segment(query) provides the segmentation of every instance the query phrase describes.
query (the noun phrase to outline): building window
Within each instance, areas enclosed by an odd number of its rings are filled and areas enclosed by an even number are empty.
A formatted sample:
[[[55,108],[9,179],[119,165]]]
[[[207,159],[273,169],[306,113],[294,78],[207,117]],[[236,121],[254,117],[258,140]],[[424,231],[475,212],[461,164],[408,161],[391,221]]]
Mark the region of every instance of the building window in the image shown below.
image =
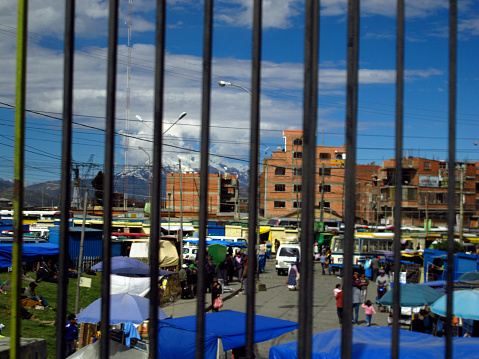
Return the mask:
[[[275,167],[275,175],[285,175],[286,171],[285,167]]]
[[[293,141],[293,145],[296,146],[302,146],[303,144],[302,138],[295,138]]]
[[[302,158],[302,152],[293,152],[293,158],[298,159]]]
[[[324,168],[324,176],[331,176],[331,168]],[[319,168],[319,175],[322,176],[322,172],[323,168]]]
[[[331,154],[329,153],[320,153],[319,156],[320,159],[324,160],[331,159]]]
[[[431,164],[428,160],[427,162],[424,162],[424,169],[426,169],[430,170],[431,168]]]
[[[294,192],[301,192],[302,190],[302,185],[296,185],[295,183],[294,188]]]
[[[324,203],[323,208],[330,208],[330,202],[322,202]],[[321,200],[318,204],[319,208],[321,205]]]
[[[274,208],[286,208],[286,204],[285,201],[274,201]]]
[[[297,201],[293,202],[293,208],[302,208],[302,203],[301,201],[295,202]]]
[[[302,168],[300,167],[297,167],[293,168],[293,176],[302,176]]]
[[[323,187],[323,191],[326,193],[330,193],[331,191],[331,185],[324,185]],[[319,192],[321,192],[321,189],[322,187],[320,183],[319,188]]]
[[[442,169],[447,169],[447,162],[439,162],[439,168]]]
[[[285,184],[275,184],[275,192],[284,192],[286,191],[286,187]]]

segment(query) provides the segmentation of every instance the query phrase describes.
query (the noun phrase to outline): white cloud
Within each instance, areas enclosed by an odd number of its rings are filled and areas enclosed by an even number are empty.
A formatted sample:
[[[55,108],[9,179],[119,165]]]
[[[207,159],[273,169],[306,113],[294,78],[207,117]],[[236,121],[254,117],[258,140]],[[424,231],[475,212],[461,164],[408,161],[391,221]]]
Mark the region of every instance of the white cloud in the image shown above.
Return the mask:
[[[262,10],[263,17],[262,22],[263,29],[274,28],[285,29],[292,26],[292,19],[301,13],[299,7],[303,5],[303,1],[297,0],[264,0]],[[214,18],[231,26],[243,26],[252,27],[253,12],[253,0],[230,0],[228,1],[221,1],[222,5],[218,9],[218,15],[215,14]]]
[[[458,26],[458,31],[461,33],[469,34],[474,36],[478,36],[479,34],[479,17],[477,16],[472,18],[460,20]]]

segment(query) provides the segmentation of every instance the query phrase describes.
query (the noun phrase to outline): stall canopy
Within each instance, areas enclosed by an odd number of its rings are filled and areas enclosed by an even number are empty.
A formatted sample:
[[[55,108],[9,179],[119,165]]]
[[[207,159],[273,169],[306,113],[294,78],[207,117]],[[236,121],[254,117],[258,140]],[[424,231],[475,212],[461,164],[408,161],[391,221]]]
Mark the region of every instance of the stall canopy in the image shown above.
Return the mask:
[[[43,256],[48,256],[57,255],[59,252],[59,246],[55,244],[49,243],[24,243],[22,247],[22,262],[30,262],[38,259]],[[2,244],[0,246],[0,267],[8,267],[12,265],[12,244],[8,243]]]
[[[390,357],[391,353],[391,346],[392,328],[388,327],[354,327],[353,332],[352,350],[355,359],[366,359],[386,357]],[[412,359],[435,358],[444,358],[445,346],[445,338],[432,336],[424,333],[406,331],[401,329],[400,332],[400,357]],[[341,358],[341,328],[313,335],[312,350],[312,359]],[[476,353],[479,342],[479,338],[467,338],[455,337],[453,344],[453,358],[471,357],[472,353]],[[270,348],[269,359],[290,359],[298,357],[298,346],[297,341],[287,342]]]
[[[219,240],[208,240],[207,242],[206,240],[206,245],[210,246],[211,245],[220,244],[228,247],[232,247],[247,248],[247,242],[242,241],[238,242]],[[184,242],[186,242],[194,244],[198,244],[200,240],[196,239],[185,239]]]
[[[205,359],[216,359],[218,339],[222,341],[223,350],[227,351],[242,346],[246,345],[246,313],[231,311],[222,311],[214,313],[207,313],[205,316]],[[176,358],[181,351],[183,358],[195,358],[196,332],[196,316],[188,316],[177,318],[167,319],[159,322],[159,331],[158,335],[159,341],[159,357],[163,359]],[[269,340],[277,337],[285,333],[295,330],[298,326],[296,322],[257,315],[255,317],[255,332],[254,339],[255,343]]]

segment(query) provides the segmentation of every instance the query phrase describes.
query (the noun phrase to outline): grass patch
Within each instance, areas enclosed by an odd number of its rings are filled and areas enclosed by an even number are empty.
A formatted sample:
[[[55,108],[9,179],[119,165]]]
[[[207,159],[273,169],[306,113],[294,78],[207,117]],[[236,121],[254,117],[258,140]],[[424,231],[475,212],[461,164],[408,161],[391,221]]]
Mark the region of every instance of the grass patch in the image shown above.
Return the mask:
[[[56,344],[56,330],[55,326],[47,325],[28,320],[21,320],[21,336],[24,338],[41,338],[46,339],[48,358],[55,358]],[[54,283],[39,282],[35,292],[44,296],[53,309],[45,308],[45,310],[26,309],[31,313],[41,320],[48,321],[52,321],[56,320],[56,312],[58,292],[58,285]],[[101,275],[95,276],[91,276],[83,274],[83,276],[92,279],[92,283],[91,288],[80,287],[79,306],[80,309],[85,308],[94,301],[101,297]],[[0,323],[4,323],[5,327],[1,334],[10,337],[11,317],[8,313],[11,308],[11,293],[3,294],[0,293]],[[68,285],[68,292],[67,315],[74,312],[75,308],[77,280],[70,278]],[[0,280],[3,282],[11,278],[11,273],[0,273]],[[28,286],[29,282],[23,281],[21,286],[25,287]],[[35,273],[29,273],[30,277],[36,278]],[[62,325],[68,320],[64,318]]]

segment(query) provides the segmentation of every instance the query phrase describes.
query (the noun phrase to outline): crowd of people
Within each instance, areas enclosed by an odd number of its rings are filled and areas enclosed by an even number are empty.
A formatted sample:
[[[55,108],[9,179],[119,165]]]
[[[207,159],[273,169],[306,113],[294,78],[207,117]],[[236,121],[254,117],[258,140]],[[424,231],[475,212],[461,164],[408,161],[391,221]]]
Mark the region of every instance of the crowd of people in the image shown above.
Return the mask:
[[[227,286],[232,282],[236,280],[241,284],[241,289],[243,294],[247,294],[247,284],[246,280],[247,276],[248,256],[244,253],[238,252],[233,256],[231,252],[227,254],[225,259],[218,264],[214,262],[213,255],[207,255],[205,259],[205,270],[203,271],[205,278],[207,292],[212,293],[212,303],[218,297],[222,290],[221,286]],[[179,272],[179,278],[182,289],[181,296],[182,299],[190,299],[195,298],[197,294],[198,274],[197,261],[189,264],[183,264]],[[215,310],[218,308],[212,308]]]

